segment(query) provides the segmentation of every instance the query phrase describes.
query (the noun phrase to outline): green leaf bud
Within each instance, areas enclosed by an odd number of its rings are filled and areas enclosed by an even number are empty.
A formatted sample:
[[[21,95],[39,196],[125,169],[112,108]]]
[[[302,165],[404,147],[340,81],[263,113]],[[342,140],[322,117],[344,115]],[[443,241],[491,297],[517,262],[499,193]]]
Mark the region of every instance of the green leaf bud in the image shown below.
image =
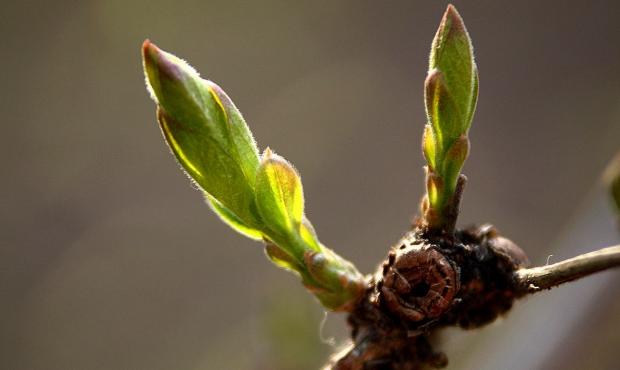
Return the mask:
[[[262,157],[261,162],[256,174],[256,202],[259,213],[266,227],[274,233],[281,235],[299,233],[304,210],[304,202],[302,185],[299,175],[290,163],[267,148]]]
[[[144,67],[148,86],[158,106],[158,120],[167,143],[179,162],[187,173],[208,195],[208,202],[217,214],[235,229],[251,237],[257,238],[260,223],[254,204],[254,181],[259,162],[257,147],[247,126],[240,113],[225,93],[214,83],[200,78],[197,72],[186,63],[173,55],[161,50],[147,40],[143,46]]]
[[[463,122],[464,117],[460,112],[458,106],[451,95],[443,79],[443,74],[438,70],[432,70],[427,77],[425,84],[425,97],[426,109],[430,125],[437,142],[437,148],[435,160],[437,166],[440,166],[440,162],[443,158],[447,149],[455,139],[464,133],[463,128],[465,126]]]
[[[469,141],[467,137],[476,106],[478,91],[478,73],[474,60],[472,44],[462,19],[454,7],[449,5],[443,17],[431,46],[428,75],[425,81],[425,105],[427,118],[422,145],[424,155],[428,163],[427,192],[423,206],[424,212],[424,221],[427,227],[435,231],[449,231],[446,225],[456,221],[448,219],[454,216],[454,209],[459,206],[452,203],[459,199],[455,194],[460,173],[469,152]]]
[[[314,293],[324,306],[333,310],[345,310],[351,308],[364,291],[364,278],[351,263],[345,260],[319,242],[313,227],[304,215],[304,201],[302,185],[298,173],[288,161],[274,153],[268,147],[263,154],[256,178],[256,204],[266,229],[265,233],[268,240],[265,251],[271,260],[279,266],[296,272],[300,275],[305,286]]]
[[[430,169],[435,170],[437,166],[436,159],[437,161],[437,150],[438,152],[437,143],[437,139],[431,126],[427,124],[425,127],[423,135],[423,152],[426,160]]]
[[[468,155],[469,149],[469,140],[466,135],[462,135],[454,141],[446,153],[442,164],[441,173],[446,186],[445,193],[448,194],[453,194],[455,190],[458,177],[461,169]]]
[[[290,162],[266,149],[260,161],[257,148],[251,133],[243,118],[228,96],[215,83],[200,78],[197,72],[182,60],[161,50],[147,40],[142,49],[147,87],[158,106],[157,115],[164,137],[172,152],[185,171],[202,188],[207,203],[220,218],[235,230],[253,239],[265,241],[265,254],[276,265],[300,275],[304,285],[315,294],[325,307],[334,310],[351,310],[364,292],[365,279],[352,264],[321,244],[311,224],[304,215],[304,196],[300,177]]]
[[[308,270],[308,275],[304,276],[303,280],[307,288],[314,292],[314,293],[324,306],[336,311],[346,311],[351,310],[363,293],[365,286],[363,277],[352,264],[336,254],[327,248],[323,248],[322,252],[306,252],[304,258],[305,264]]]
[[[462,133],[466,132],[470,125],[477,98],[477,73],[471,40],[461,17],[454,6],[448,5],[432,43],[429,61],[429,76],[434,70],[441,71],[443,82],[462,116],[458,118],[462,120]]]
[[[297,261],[295,257],[271,242],[266,242],[265,249],[265,253],[273,263],[280,267],[288,270],[292,272],[300,272],[305,270],[304,266]]]

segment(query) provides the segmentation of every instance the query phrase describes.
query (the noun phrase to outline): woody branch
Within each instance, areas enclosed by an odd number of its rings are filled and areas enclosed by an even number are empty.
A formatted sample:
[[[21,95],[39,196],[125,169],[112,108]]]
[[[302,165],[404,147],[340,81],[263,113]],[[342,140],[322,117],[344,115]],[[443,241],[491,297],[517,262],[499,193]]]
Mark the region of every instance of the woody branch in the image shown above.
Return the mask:
[[[620,245],[616,245],[578,256],[570,259],[546,266],[522,269],[517,270],[514,275],[515,280],[518,286],[522,291],[531,293],[554,287],[567,282],[573,281],[594,273],[608,269],[620,266]]]

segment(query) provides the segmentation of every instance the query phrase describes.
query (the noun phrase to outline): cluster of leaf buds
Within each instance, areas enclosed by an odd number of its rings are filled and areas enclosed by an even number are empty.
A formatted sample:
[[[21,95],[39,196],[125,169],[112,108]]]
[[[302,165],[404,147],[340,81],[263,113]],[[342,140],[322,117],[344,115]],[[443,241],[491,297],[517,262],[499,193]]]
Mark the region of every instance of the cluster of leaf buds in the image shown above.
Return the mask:
[[[350,310],[361,297],[365,288],[365,280],[353,265],[320,243],[312,226],[304,215],[304,198],[300,176],[290,163],[267,148],[260,157],[254,139],[243,117],[223,90],[213,82],[200,78],[197,72],[185,62],[171,54],[163,51],[147,40],[142,49],[147,85],[157,105],[157,118],[166,141],[182,167],[203,191],[207,202],[218,216],[233,229],[250,238],[266,242],[266,254],[275,264],[299,274],[304,285],[313,292],[325,307],[334,310]]]
[[[465,181],[460,173],[469,151],[468,131],[475,111],[478,92],[478,74],[473,55],[472,44],[462,19],[454,7],[450,5],[445,13],[432,43],[428,75],[425,82],[425,102],[427,118],[423,139],[423,152],[427,162],[427,193],[422,203],[422,213],[425,226],[432,231],[441,232],[451,228],[451,218],[455,218],[453,208],[458,207],[459,183]]]

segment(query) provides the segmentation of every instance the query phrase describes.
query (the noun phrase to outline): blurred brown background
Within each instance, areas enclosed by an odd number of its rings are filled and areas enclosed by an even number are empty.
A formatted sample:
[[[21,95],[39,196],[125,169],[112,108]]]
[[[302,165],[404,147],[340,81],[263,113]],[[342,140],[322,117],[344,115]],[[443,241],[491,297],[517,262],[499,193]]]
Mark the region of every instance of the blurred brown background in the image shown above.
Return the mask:
[[[268,145],[293,162],[303,175],[308,213],[324,243],[355,262],[363,272],[370,272],[408,225],[423,190],[422,158],[419,147],[424,119],[422,88],[430,43],[447,1],[214,1],[78,1],[4,1],[0,25],[2,141],[2,206],[0,233],[0,368],[9,370],[120,369],[316,369],[333,349],[324,340],[333,336],[340,345],[346,336],[343,315],[329,315],[320,339],[322,311],[291,274],[276,269],[264,259],[260,245],[242,238],[216,219],[181,172],[165,146],[155,120],[154,107],[144,87],[139,50],[144,38],[190,61],[203,75],[221,84],[244,113],[261,148]],[[479,105],[471,133],[473,150],[464,170],[468,177],[461,223],[492,221],[528,252],[536,265],[555,261],[620,241],[599,179],[601,171],[620,145],[620,1],[506,1],[455,1],[474,40],[481,81]],[[620,274],[615,270],[521,301],[509,317],[477,333],[450,332],[445,336],[452,369],[617,369],[620,344]]]

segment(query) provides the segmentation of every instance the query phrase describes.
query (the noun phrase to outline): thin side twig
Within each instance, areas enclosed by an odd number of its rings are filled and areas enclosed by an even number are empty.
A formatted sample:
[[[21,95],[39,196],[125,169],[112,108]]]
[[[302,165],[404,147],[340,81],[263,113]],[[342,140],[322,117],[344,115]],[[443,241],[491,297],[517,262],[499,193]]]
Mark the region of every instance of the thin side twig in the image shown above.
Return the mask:
[[[558,285],[575,280],[600,271],[620,266],[620,245],[616,245],[585,254],[550,265],[539,267],[520,269],[514,273],[514,278],[518,286],[522,291],[531,293],[546,289],[549,289]]]

